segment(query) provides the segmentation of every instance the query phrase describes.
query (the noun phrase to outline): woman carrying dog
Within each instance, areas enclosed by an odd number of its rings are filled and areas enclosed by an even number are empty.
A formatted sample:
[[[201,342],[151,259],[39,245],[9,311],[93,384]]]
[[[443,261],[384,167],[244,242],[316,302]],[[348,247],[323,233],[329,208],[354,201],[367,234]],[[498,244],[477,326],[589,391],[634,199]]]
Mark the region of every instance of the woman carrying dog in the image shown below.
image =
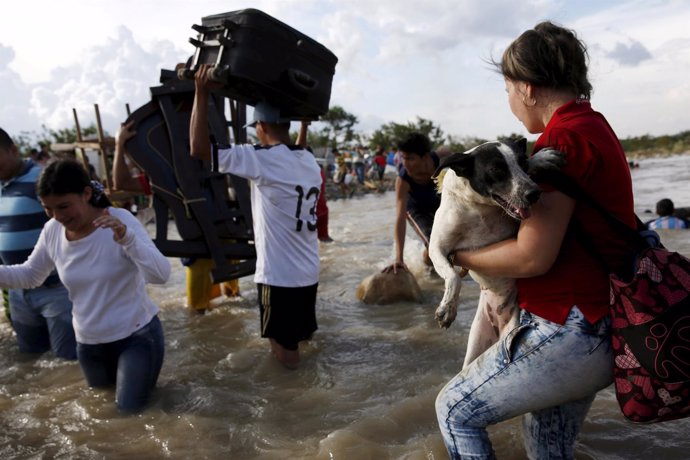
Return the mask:
[[[30,256],[22,265],[0,266],[0,286],[29,288],[40,285],[55,267],[73,302],[73,322],[77,345],[77,358],[90,387],[115,386],[117,408],[123,412],[138,412],[145,406],[156,383],[163,362],[164,348],[163,330],[157,315],[158,309],[146,293],[146,282],[164,284],[170,275],[170,262],[156,248],[145,229],[129,211],[112,208],[100,184],[91,181],[85,169],[77,161],[62,160],[49,164],[42,172],[36,186],[38,195],[49,217]]]
[[[516,238],[500,242],[475,251],[459,251],[454,254],[454,264],[494,276],[515,277],[517,281],[520,321],[517,327],[460,372],[442,389],[436,400],[437,417],[445,444],[452,458],[491,459],[495,456],[485,427],[523,414],[523,436],[528,458],[574,458],[575,441],[596,393],[612,383],[612,351],[610,342],[609,291],[608,272],[577,235],[585,234],[610,270],[616,270],[624,264],[625,248],[597,211],[544,184],[542,197],[532,208],[532,216],[522,221]],[[563,171],[574,179],[607,209],[631,226],[635,224],[631,178],[627,161],[617,137],[602,115],[592,110],[589,100],[592,88],[587,76],[587,54],[585,46],[572,31],[547,21],[520,35],[505,51],[500,62],[493,63],[505,79],[510,109],[530,133],[541,133],[534,147],[534,152],[549,146],[562,151],[567,159]]]

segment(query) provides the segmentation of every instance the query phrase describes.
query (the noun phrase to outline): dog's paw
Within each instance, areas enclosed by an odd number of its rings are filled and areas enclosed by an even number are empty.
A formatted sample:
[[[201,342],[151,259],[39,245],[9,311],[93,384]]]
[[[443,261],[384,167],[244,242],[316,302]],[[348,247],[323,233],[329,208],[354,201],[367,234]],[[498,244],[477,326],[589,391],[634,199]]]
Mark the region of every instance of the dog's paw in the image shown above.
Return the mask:
[[[452,324],[456,317],[457,312],[457,308],[447,304],[442,304],[436,309],[435,313],[435,317],[440,327],[444,328],[448,328]]]

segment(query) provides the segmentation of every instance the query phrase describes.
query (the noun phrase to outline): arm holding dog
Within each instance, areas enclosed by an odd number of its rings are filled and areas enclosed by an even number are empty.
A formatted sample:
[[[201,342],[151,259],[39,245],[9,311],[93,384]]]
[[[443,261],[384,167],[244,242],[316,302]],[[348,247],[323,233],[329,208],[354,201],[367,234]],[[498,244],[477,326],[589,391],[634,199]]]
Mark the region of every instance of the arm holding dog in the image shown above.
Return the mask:
[[[445,281],[444,295],[434,315],[442,327],[449,327],[456,318],[462,277],[453,267],[456,252],[469,251],[490,247],[494,243],[515,240],[520,223],[531,216],[530,210],[540,197],[541,191],[537,184],[526,174],[528,169],[548,171],[561,166],[563,162],[561,153],[554,150],[526,158],[526,139],[515,142],[490,142],[479,145],[467,152],[453,154],[443,160],[435,177],[441,188],[441,203],[434,217],[429,246],[429,254],[436,271]],[[470,271],[471,276],[481,287],[483,291],[491,292],[491,306],[485,302],[478,307],[480,321],[474,321],[471,328],[470,339],[476,330],[490,331],[479,334],[481,343],[471,341],[466,354],[465,366],[500,337],[493,331],[506,331],[504,326],[512,324],[517,312],[515,302],[516,294],[514,276],[495,275],[479,269]],[[465,270],[469,267],[461,263]]]
[[[561,192],[555,191],[542,194],[540,201],[533,206],[531,217],[522,221],[516,238],[499,242],[474,251],[455,251],[454,264],[478,271],[486,275],[516,278],[524,278],[542,275],[550,269],[557,257],[575,206],[575,201]]]

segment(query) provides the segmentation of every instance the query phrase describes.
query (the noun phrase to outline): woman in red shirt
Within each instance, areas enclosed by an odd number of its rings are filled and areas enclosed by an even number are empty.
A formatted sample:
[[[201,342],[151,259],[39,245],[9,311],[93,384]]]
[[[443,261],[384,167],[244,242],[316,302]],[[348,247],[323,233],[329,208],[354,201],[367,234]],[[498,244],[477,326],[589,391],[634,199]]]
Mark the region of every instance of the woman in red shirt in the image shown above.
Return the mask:
[[[583,231],[609,268],[616,269],[624,263],[625,248],[595,210],[550,187],[543,186],[544,193],[532,209],[532,216],[522,221],[517,237],[475,251],[455,253],[455,263],[484,274],[517,278],[520,324],[503,339],[466,367],[443,388],[436,401],[437,416],[445,444],[452,458],[496,458],[486,431],[486,426],[523,414],[523,436],[528,458],[574,458],[575,440],[596,393],[612,382],[612,354],[610,340],[609,285],[607,272],[576,235]],[[592,87],[587,78],[587,55],[585,46],[572,31],[545,21],[525,32],[508,47],[495,67],[504,76],[511,110],[530,133],[542,133],[534,147],[535,152],[548,146],[562,151],[567,161],[563,170],[612,213],[633,227],[635,221],[631,180],[626,158],[617,137],[602,115],[592,110],[589,100]],[[570,231],[572,221],[577,223],[577,232]]]

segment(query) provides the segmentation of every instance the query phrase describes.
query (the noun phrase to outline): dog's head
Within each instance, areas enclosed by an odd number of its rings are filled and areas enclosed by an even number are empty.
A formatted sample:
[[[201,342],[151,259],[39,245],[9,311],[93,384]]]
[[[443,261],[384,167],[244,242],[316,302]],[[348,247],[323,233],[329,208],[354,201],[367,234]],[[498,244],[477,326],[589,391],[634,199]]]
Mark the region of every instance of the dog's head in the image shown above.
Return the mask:
[[[504,209],[507,214],[516,219],[523,219],[529,217],[529,207],[539,199],[541,192],[537,184],[532,181],[526,172],[528,167],[528,158],[526,152],[526,140],[522,139],[516,142],[496,141],[482,144],[464,153],[455,153],[443,159],[434,175],[438,175],[442,169],[449,168],[459,177],[465,178],[474,192],[493,201],[497,205]]]

